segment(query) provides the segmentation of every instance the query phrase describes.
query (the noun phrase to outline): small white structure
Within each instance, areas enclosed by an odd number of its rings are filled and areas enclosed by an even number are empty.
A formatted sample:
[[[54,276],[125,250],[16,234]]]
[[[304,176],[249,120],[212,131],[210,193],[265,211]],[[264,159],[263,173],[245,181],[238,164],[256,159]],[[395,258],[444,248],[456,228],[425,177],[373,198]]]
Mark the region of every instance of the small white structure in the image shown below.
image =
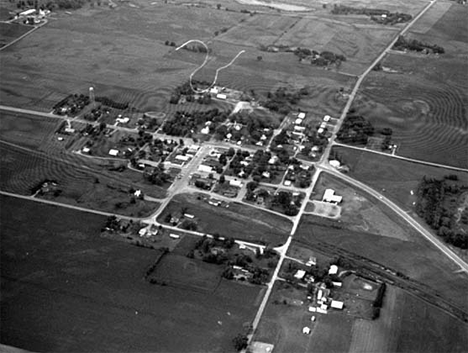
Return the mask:
[[[339,168],[341,165],[341,163],[337,160],[330,160],[329,162],[330,166],[334,167],[335,168]]]
[[[170,234],[169,236],[174,239],[178,239],[181,237],[179,235],[175,234]]]
[[[337,309],[342,310],[344,305],[344,302],[333,300],[331,302],[331,308],[333,308]]]
[[[226,138],[229,139],[231,139],[232,135],[232,133],[228,133],[227,135],[226,133]]]
[[[189,219],[193,219],[195,216],[191,214],[185,213],[184,216],[185,217]]]
[[[306,116],[306,114],[304,112],[300,112],[297,117],[300,119],[304,119]]]
[[[206,127],[202,128],[200,132],[203,134],[209,134],[210,131],[209,126],[204,126]]]
[[[312,322],[315,322],[316,318],[315,316],[312,316],[311,319]]]
[[[308,309],[309,312],[316,312],[317,311],[316,307],[314,307],[310,306]]]
[[[30,9],[26,10],[20,13],[19,15],[22,16],[28,16],[32,15],[36,13],[36,10],[34,9]]]
[[[323,295],[323,292],[320,288],[318,291],[317,298],[318,300],[322,299]]]
[[[216,87],[214,87],[210,89],[210,93],[213,94],[217,95],[219,92],[218,88]]]
[[[112,149],[109,151],[109,155],[114,156],[118,156],[119,152],[120,151],[116,149]]]
[[[264,171],[262,174],[263,177],[266,178],[270,178],[271,175],[269,171]]]
[[[118,117],[116,120],[116,122],[124,124],[128,123],[131,120],[127,117],[121,118]]]
[[[340,196],[334,195],[334,190],[332,189],[326,189],[322,200],[324,202],[326,202],[334,204],[339,204],[342,200],[342,196]]]
[[[327,115],[325,115],[323,119],[324,122],[328,122],[331,118],[331,116]]]
[[[304,120],[299,118],[295,120],[295,125],[301,125],[303,121]]]
[[[303,279],[306,273],[306,271],[304,270],[297,270],[297,271],[294,276],[295,278],[300,280]]]
[[[323,314],[327,314],[327,310],[321,308],[317,308],[317,312]]]
[[[338,266],[334,265],[331,265],[328,273],[329,275],[333,275],[338,273]]]
[[[325,129],[327,127],[327,123],[326,122],[322,122],[320,125],[320,128]]]
[[[303,333],[304,334],[309,335],[311,333],[311,329],[308,327],[304,327],[302,331]]]
[[[62,137],[58,137],[58,141],[62,141],[65,139]]]
[[[229,182],[230,187],[231,186],[238,187],[240,188],[242,186],[242,182],[239,180],[235,179],[231,179]]]
[[[336,287],[342,287],[342,282],[338,282],[332,281],[333,286]]]
[[[297,131],[301,132],[305,130],[305,127],[303,126],[294,126],[294,130]]]
[[[198,170],[199,172],[210,173],[212,172],[212,167],[210,166],[205,165],[201,164],[200,166],[199,164]]]
[[[190,156],[182,155],[178,155],[174,157],[176,158],[174,159],[185,162],[189,160],[191,158]]]
[[[227,95],[225,94],[218,94],[217,93],[216,98],[223,100],[226,100],[227,99]]]
[[[138,197],[142,196],[142,191],[138,189],[138,190],[135,191],[134,194],[135,197]]]
[[[270,164],[274,164],[278,161],[278,157],[276,156],[272,156],[268,162]]]
[[[292,182],[289,180],[285,180],[284,183],[285,186],[290,186]]]

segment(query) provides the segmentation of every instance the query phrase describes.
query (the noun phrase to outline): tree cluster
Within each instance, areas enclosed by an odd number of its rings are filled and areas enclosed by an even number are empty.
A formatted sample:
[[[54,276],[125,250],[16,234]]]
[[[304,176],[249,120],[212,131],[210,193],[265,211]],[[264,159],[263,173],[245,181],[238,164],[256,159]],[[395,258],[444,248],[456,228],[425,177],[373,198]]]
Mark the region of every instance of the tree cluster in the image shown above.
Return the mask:
[[[95,98],[96,102],[99,102],[106,106],[117,109],[122,110],[124,110],[128,108],[130,104],[126,103],[122,103],[116,102],[113,100],[107,97],[104,97],[98,96],[96,97]]]
[[[171,176],[167,173],[166,173],[162,164],[159,164],[159,166],[154,168],[154,169],[149,171],[145,171],[144,176],[145,180],[146,180],[151,183],[158,186],[162,186],[166,183],[170,181]]]
[[[345,143],[349,143],[361,145],[366,145],[369,137],[374,134],[374,129],[371,123],[364,118],[363,116],[355,114],[355,112],[350,111],[346,117],[337,135],[337,139]]]
[[[420,183],[417,190],[416,213],[425,220],[427,224],[437,231],[438,235],[443,238],[445,242],[452,244],[457,247],[464,249],[468,249],[468,234],[462,231],[461,227],[457,223],[455,219],[457,206],[450,207],[448,199],[456,200],[464,192],[468,189],[468,186],[461,186],[450,181],[449,176],[441,180],[424,177]],[[468,213],[465,212],[465,216],[460,219],[460,223],[468,224]]]
[[[291,105],[295,105],[305,96],[309,95],[308,88],[304,87],[298,90],[291,90],[285,87],[280,87],[274,92],[268,92],[267,97],[267,101],[263,105],[272,111],[278,112],[282,114],[288,114],[291,110]]]
[[[217,124],[226,120],[228,114],[225,112],[221,112],[217,109],[213,109],[206,111],[187,112],[177,111],[171,119],[167,119],[162,129],[165,134],[176,136],[191,136],[195,132],[196,132],[199,125],[204,124],[210,120],[212,124],[211,127],[216,128]]]
[[[78,95],[79,94],[71,94],[60,101],[53,106],[53,110],[54,114],[63,115],[62,108],[67,108],[67,113],[75,114],[82,110],[84,107],[90,103],[89,97],[82,94]]]
[[[299,199],[293,200],[293,198],[291,192],[284,191],[280,191],[274,195],[271,202],[272,206],[278,206],[282,208],[284,213],[289,216],[294,216],[298,214],[301,203]]]
[[[421,42],[415,39],[407,39],[403,36],[399,36],[397,42],[394,44],[393,49],[401,51],[408,49],[407,50],[420,52],[425,51],[429,51],[433,53],[441,54],[445,53],[444,48],[434,44],[432,45],[427,43]]]
[[[411,15],[397,12],[393,13],[388,10],[371,8],[357,8],[336,4],[335,3],[330,13],[337,15],[346,15],[350,14],[370,16],[372,21],[382,24],[386,25],[388,24],[392,25],[398,23],[402,23],[410,21],[413,17]]]

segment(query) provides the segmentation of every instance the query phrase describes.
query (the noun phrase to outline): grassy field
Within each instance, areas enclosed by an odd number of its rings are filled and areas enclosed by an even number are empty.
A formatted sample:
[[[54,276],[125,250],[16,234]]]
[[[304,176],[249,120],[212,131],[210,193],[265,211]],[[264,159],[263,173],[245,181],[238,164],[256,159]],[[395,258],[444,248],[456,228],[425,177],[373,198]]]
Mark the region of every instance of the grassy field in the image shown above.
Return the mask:
[[[412,238],[412,241],[405,241],[389,237],[381,237],[374,234],[352,231],[333,224],[325,226],[321,218],[307,215],[302,220],[294,239],[312,245],[317,242],[329,244],[333,246],[367,258],[375,262],[399,272],[437,291],[442,298],[447,299],[466,311],[468,310],[468,305],[465,294],[468,289],[468,278],[466,274],[454,272],[458,269],[451,261],[424,238]]]
[[[332,151],[336,151],[342,158],[344,163],[350,167],[350,175],[360,181],[370,186],[401,206],[408,211],[413,211],[413,203],[417,199],[411,192],[416,193],[417,187],[424,176],[433,177],[437,179],[441,179],[446,175],[453,174],[457,175],[461,184],[468,184],[468,173],[462,172],[457,172],[437,167],[427,166],[372,153],[339,147],[334,147]]]
[[[134,203],[130,203],[132,196],[129,189],[140,186],[133,183],[122,181],[122,177],[117,174],[112,175],[111,172],[102,172],[94,171],[83,165],[78,158],[71,156],[65,156],[62,160],[46,156],[40,153],[22,149],[8,145],[0,144],[2,167],[0,171],[0,190],[25,195],[32,195],[32,189],[46,180],[55,180],[62,191],[59,196],[43,196],[55,201],[94,209],[139,217],[149,214],[157,208],[159,204],[152,202],[138,201]],[[164,196],[165,190],[158,191],[158,187],[147,185],[141,190],[153,197]],[[141,174],[129,171],[125,173],[135,173],[141,179]]]
[[[314,190],[314,195],[312,196],[314,200],[321,200],[326,189],[333,189],[337,195],[342,196],[344,200],[340,203],[341,211],[341,215],[338,221],[342,226],[354,231],[363,232],[405,240],[410,240],[414,236],[418,237],[417,233],[403,221],[389,208],[381,203],[375,198],[353,187],[349,184],[337,178],[327,174],[321,174]]]
[[[4,46],[23,35],[29,31],[33,29],[33,27],[29,26],[22,25],[14,23],[6,23],[2,22],[1,24],[0,22],[0,48]]]
[[[175,215],[180,213],[182,208],[187,208],[186,212],[195,216],[195,220],[197,224],[197,231],[211,234],[218,233],[222,236],[227,236],[252,241],[258,241],[267,243],[273,246],[282,245],[287,238],[291,230],[292,224],[289,220],[279,216],[241,204],[230,203],[228,208],[213,206],[202,200],[198,200],[196,195],[192,194],[179,194],[174,197],[158,218],[158,222],[163,222],[168,214]]]
[[[1,196],[1,222],[1,287],[2,291],[1,304],[2,324],[0,328],[2,343],[34,351],[56,351],[79,352],[87,351],[166,352],[191,352],[195,351],[226,352],[233,351],[231,339],[239,332],[243,332],[243,324],[253,319],[259,288],[238,285],[232,282],[223,281],[214,293],[200,292],[168,286],[149,285],[142,276],[159,255],[157,251],[137,247],[99,237],[99,231],[105,221],[103,217]]]

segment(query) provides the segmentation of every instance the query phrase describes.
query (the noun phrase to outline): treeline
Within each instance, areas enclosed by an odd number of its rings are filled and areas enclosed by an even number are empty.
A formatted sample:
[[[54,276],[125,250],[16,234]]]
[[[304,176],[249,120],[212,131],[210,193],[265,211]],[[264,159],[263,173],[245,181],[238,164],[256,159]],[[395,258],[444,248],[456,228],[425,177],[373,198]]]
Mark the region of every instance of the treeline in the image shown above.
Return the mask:
[[[349,143],[363,145],[367,144],[368,138],[374,134],[374,128],[370,122],[366,120],[363,116],[355,114],[355,111],[350,111],[346,117],[340,129],[337,134],[337,139],[344,143]]]
[[[416,213],[425,220],[430,227],[437,231],[437,235],[443,238],[445,242],[452,244],[457,247],[464,249],[468,249],[468,234],[464,233],[459,223],[468,225],[468,213],[465,209],[457,221],[457,204],[461,195],[468,190],[468,186],[461,186],[455,182],[459,179],[456,175],[450,175],[441,180],[433,178],[429,178],[425,176],[419,184],[417,192]]]
[[[109,98],[100,96],[96,96],[98,97],[95,97],[95,101],[99,102],[106,106],[117,109],[122,110],[124,110],[128,108],[130,104],[126,103],[122,103],[116,102]]]
[[[350,14],[370,16],[372,20],[381,24],[387,25],[388,24],[392,25],[398,23],[404,23],[409,21],[413,18],[411,15],[403,13],[392,13],[388,10],[371,8],[356,8],[348,6],[340,5],[335,4],[331,11],[332,14],[341,15],[346,15]]]
[[[184,112],[178,111],[175,113],[174,117],[164,123],[162,129],[165,134],[176,136],[191,136],[195,132],[196,132],[199,125],[204,124],[209,121],[213,124],[209,126],[216,130],[217,123],[225,121],[228,116],[228,113],[217,109],[212,109],[207,111]]]
[[[300,60],[310,60],[311,65],[322,66],[328,66],[334,64],[338,66],[344,61],[346,61],[346,57],[344,55],[338,54],[328,51],[319,52],[317,51],[299,47],[292,52],[297,56],[298,56]]]
[[[415,39],[407,39],[403,36],[399,36],[397,42],[394,44],[393,49],[402,51],[407,49],[413,51],[421,52],[426,51],[431,51],[432,53],[441,54],[445,53],[444,48],[434,44],[432,45],[427,43],[421,42]]]
[[[210,85],[210,83],[203,81],[199,81],[193,80],[191,85],[189,80],[185,83],[175,88],[173,92],[169,101],[170,104],[178,104],[183,95],[187,102],[196,102],[202,104],[211,104],[211,97],[209,93],[201,94],[197,94],[193,89],[198,90],[196,89],[206,90]]]

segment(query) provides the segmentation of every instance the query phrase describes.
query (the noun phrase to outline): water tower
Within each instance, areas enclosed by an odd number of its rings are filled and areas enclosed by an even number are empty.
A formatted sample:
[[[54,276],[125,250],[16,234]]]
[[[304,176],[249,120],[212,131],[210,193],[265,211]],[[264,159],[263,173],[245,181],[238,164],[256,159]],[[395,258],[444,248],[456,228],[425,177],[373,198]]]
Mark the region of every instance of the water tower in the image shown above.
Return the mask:
[[[90,102],[92,105],[95,101],[95,98],[94,89],[95,88],[91,87],[89,89],[89,96]]]

